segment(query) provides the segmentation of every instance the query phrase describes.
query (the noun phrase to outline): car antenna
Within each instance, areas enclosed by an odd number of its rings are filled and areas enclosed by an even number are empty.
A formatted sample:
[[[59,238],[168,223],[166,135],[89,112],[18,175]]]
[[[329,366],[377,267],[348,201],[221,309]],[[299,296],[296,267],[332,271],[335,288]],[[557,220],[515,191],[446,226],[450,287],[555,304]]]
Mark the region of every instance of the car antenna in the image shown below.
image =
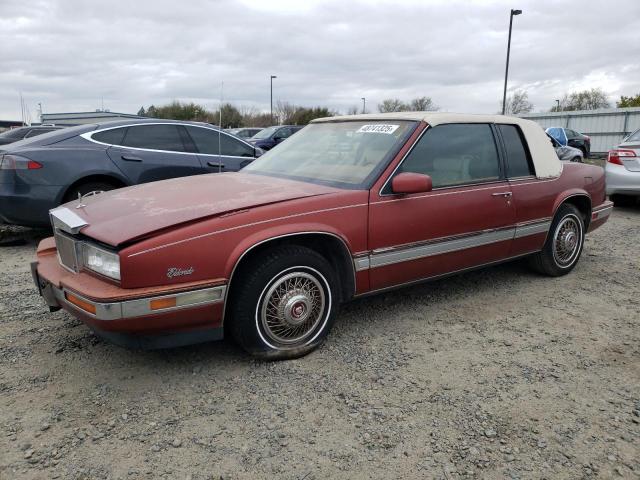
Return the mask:
[[[220,103],[219,111],[218,146],[218,173],[221,173],[222,168],[221,149],[221,139],[222,119],[223,97],[224,82],[222,80],[221,84],[221,88]]]

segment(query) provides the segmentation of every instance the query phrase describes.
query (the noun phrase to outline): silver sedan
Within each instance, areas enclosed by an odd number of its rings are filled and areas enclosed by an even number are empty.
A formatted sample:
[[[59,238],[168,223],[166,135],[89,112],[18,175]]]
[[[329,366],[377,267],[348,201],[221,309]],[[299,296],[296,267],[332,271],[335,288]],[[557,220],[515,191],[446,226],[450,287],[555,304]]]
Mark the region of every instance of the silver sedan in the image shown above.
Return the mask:
[[[622,143],[615,148],[609,151],[605,169],[606,173],[607,193],[615,204],[621,206],[627,206],[635,204],[640,195],[640,128],[624,139]]]

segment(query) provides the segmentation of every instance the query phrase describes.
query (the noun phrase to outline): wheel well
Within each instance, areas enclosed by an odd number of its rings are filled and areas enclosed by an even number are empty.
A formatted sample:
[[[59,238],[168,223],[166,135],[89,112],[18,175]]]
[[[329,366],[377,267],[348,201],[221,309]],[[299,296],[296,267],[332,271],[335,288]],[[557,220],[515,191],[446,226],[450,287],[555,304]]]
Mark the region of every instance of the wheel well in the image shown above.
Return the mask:
[[[115,177],[107,175],[93,175],[84,177],[77,180],[66,189],[62,197],[63,201],[72,190],[80,185],[87,183],[94,182],[100,182],[107,183],[113,185],[117,188],[119,188],[127,186],[125,182]]]
[[[342,240],[332,234],[318,233],[301,233],[268,240],[253,247],[241,257],[238,263],[236,264],[229,280],[229,288],[231,292],[233,279],[236,273],[243,267],[258,259],[266,250],[282,245],[300,245],[311,249],[322,255],[332,265],[340,281],[341,302],[350,299],[355,293],[355,271],[352,258],[348,248]]]
[[[570,204],[576,207],[580,212],[582,214],[585,227],[585,232],[588,228],[591,220],[591,201],[588,196],[584,195],[576,195],[565,199],[562,203]]]

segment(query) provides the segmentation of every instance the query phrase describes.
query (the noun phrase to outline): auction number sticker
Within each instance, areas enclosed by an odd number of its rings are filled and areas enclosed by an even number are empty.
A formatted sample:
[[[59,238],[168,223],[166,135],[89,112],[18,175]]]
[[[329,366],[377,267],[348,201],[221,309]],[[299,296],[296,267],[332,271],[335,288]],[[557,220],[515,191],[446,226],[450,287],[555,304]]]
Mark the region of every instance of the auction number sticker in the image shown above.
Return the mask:
[[[386,124],[371,124],[369,125],[364,125],[356,132],[361,133],[380,133],[391,134],[400,127],[398,125]]]

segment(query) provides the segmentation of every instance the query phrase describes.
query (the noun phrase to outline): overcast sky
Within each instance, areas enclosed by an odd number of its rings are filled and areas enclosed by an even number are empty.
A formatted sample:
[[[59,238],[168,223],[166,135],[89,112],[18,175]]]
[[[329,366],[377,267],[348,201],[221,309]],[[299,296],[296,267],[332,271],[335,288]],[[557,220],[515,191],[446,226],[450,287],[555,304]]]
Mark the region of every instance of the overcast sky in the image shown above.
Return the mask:
[[[20,119],[20,92],[36,122],[38,101],[46,112],[92,111],[103,106],[116,112],[135,113],[142,106],[161,105],[173,100],[194,101],[215,110],[220,100],[220,82],[224,81],[224,100],[269,111],[269,75],[274,74],[274,102],[279,99],[305,106],[326,106],[343,112],[351,106],[361,106],[361,97],[367,97],[367,110],[375,111],[380,100],[394,96],[406,101],[417,96],[429,96],[445,111],[495,113],[501,100],[510,8],[522,8],[523,15],[514,18],[509,89],[525,88],[537,111],[549,109],[564,92],[594,87],[603,87],[613,105],[618,96],[640,93],[640,0],[609,0],[553,1],[549,0],[471,1],[232,0],[209,1],[119,0],[94,1],[80,0],[0,0],[0,119]]]

